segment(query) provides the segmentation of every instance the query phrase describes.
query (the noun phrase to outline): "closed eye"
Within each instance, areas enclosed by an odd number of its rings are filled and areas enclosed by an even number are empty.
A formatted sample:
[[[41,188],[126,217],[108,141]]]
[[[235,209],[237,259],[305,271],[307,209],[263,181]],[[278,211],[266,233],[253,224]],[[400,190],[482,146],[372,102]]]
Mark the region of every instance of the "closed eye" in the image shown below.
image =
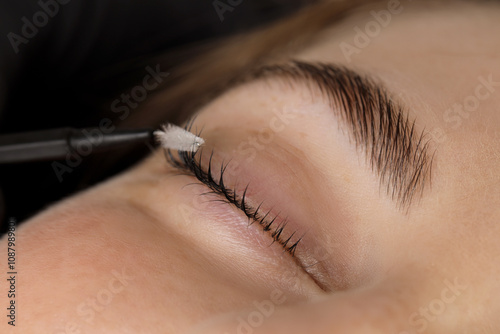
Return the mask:
[[[202,167],[203,155],[203,149],[195,153],[191,152],[181,151],[175,154],[170,150],[165,151],[167,160],[172,166],[185,172],[195,177],[200,182],[209,188],[210,192],[219,196],[222,201],[233,205],[244,213],[249,220],[249,224],[258,223],[263,229],[267,233],[271,236],[272,240],[282,246],[283,249],[291,255],[295,257],[295,251],[302,238],[297,236],[295,232],[285,234],[284,231],[287,225],[286,219],[282,219],[277,215],[271,215],[272,209],[265,211],[261,210],[263,202],[254,208],[247,201],[247,192],[250,185],[248,183],[241,195],[237,194],[236,190],[227,187],[224,181],[224,175],[227,169],[229,163],[221,162],[217,169],[218,173],[218,177],[214,177],[214,152],[212,151],[208,160],[206,170]]]

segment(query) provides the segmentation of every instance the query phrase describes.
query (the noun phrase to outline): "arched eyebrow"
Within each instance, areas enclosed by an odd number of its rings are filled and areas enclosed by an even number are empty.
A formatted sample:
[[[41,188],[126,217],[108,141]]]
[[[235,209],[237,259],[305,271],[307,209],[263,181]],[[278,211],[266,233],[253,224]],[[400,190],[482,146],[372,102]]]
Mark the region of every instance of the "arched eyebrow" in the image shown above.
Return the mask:
[[[400,208],[408,210],[415,198],[422,195],[426,184],[430,182],[434,154],[430,152],[428,136],[425,130],[417,131],[415,127],[415,121],[410,120],[406,109],[403,104],[392,97],[385,87],[371,78],[344,67],[332,64],[293,61],[289,63],[263,66],[250,70],[238,83],[244,83],[261,79],[284,79],[302,83],[310,87],[311,83],[320,90],[332,107],[333,111],[343,124],[347,125],[348,132],[357,147],[362,148],[373,171],[377,173],[380,178],[380,184]]]

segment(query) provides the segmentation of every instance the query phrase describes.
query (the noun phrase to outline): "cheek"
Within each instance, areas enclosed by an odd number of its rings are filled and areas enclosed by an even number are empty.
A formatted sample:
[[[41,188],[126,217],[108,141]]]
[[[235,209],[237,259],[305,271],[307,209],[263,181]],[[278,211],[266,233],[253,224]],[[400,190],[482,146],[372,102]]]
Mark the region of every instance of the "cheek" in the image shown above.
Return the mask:
[[[111,203],[95,205],[79,198],[61,204],[27,222],[19,228],[19,252],[23,259],[20,264],[22,277],[19,281],[20,298],[29,298],[23,309],[28,319],[23,322],[23,326],[38,326],[64,332],[66,327],[92,331],[119,323],[121,317],[126,316],[131,327],[139,326],[140,317],[132,316],[134,312],[139,315],[143,312],[154,313],[157,302],[151,294],[156,294],[157,299],[166,293],[158,290],[159,263],[158,256],[162,234],[154,231],[154,224],[149,224],[145,216],[131,208],[118,203]]]
[[[45,323],[49,328],[58,328],[67,324],[77,324],[80,329],[93,327],[100,323],[111,321],[115,314],[122,311],[124,301],[131,296],[139,281],[139,273],[148,271],[154,263],[147,246],[141,247],[137,241],[140,237],[140,230],[134,235],[134,226],[145,219],[128,208],[110,209],[103,206],[88,205],[83,201],[75,200],[63,204],[40,215],[22,225],[19,230],[19,254],[22,254],[22,278],[19,282],[20,296],[29,296],[29,301],[22,311],[31,315],[25,326]],[[119,223],[125,230],[115,228]]]
[[[123,200],[109,201],[101,193],[93,192],[60,204],[19,227],[19,234],[22,274],[19,284],[20,295],[26,299],[22,312],[27,316],[23,323],[24,328],[38,329],[43,328],[48,332],[65,333],[68,329],[75,328],[83,332],[109,331],[125,321],[125,326],[135,332],[145,331],[155,334],[156,328],[147,327],[161,323],[166,332],[182,332],[194,324],[216,314],[243,307],[259,297],[259,293],[249,288],[244,281],[235,281],[230,271],[218,269],[211,258],[187,240],[148,214],[142,208]],[[148,324],[144,325],[144,319],[148,319]]]

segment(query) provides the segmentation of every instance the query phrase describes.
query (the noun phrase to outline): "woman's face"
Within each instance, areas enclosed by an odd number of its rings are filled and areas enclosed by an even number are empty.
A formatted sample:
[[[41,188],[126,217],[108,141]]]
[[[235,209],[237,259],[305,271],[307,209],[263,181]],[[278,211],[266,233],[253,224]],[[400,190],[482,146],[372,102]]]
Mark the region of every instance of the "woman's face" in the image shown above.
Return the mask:
[[[500,79],[499,8],[459,4],[431,11],[414,8],[410,1],[393,2],[364,11],[319,36],[308,49],[292,56],[296,63],[285,62],[254,73],[253,78],[231,89],[201,110],[191,128],[201,130],[206,144],[186,166],[173,167],[160,151],[126,173],[54,206],[22,225],[18,231],[19,272],[17,329],[25,333],[183,333],[200,323],[200,333],[223,333],[456,333],[456,327],[466,332],[497,333],[500,308],[500,265],[500,172]],[[182,167],[199,168],[203,184]]]

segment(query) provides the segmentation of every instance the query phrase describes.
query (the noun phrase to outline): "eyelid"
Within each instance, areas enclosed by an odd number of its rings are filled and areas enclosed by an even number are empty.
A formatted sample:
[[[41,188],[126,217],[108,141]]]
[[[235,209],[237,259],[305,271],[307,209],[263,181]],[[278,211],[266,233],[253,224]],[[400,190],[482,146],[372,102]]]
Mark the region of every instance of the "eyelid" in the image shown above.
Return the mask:
[[[278,243],[284,252],[288,253],[295,264],[303,273],[307,275],[313,284],[322,291],[327,292],[331,290],[329,286],[325,281],[322,272],[313,269],[322,261],[318,261],[311,263],[301,257],[308,253],[300,250],[301,256],[296,256],[295,254],[297,247],[304,237],[305,233],[298,237],[298,231],[295,231],[290,234],[283,233],[288,223],[287,219],[280,219],[279,215],[271,216],[271,210],[261,212],[262,202],[255,208],[247,207],[243,196],[239,197],[233,189],[228,189],[223,182],[223,176],[228,164],[221,163],[219,181],[218,183],[211,173],[205,172],[201,165],[203,149],[195,153],[187,152],[179,152],[179,159],[175,158],[171,151],[166,151],[167,161],[174,167],[188,173],[188,175],[196,177],[198,181],[208,187],[212,192],[220,197],[227,203],[231,204],[246,215],[249,221],[249,225],[256,222],[262,227],[263,231],[271,237],[273,241],[268,247],[272,246],[274,243]],[[213,156],[212,150],[208,163],[208,171],[212,171],[211,167]],[[243,189],[243,194],[248,190],[248,186]],[[196,153],[200,153],[199,158],[195,159]],[[203,194],[210,194],[206,192]]]
[[[317,256],[317,250],[325,246],[317,243],[320,239],[308,223],[310,216],[299,206],[289,204],[297,202],[296,186],[290,188],[290,177],[297,173],[286,173],[282,168],[289,168],[291,159],[296,162],[296,148],[279,142],[272,146],[275,153],[279,152],[278,156],[265,151],[253,163],[242,163],[239,155],[235,155],[231,139],[233,134],[241,135],[235,128],[224,128],[224,132],[218,131],[207,136],[210,145],[216,144],[220,149],[214,152],[206,153],[210,146],[206,146],[194,154],[183,152],[164,150],[165,156],[169,165],[182,172],[184,176],[194,177],[206,188],[210,183],[209,174],[214,180],[220,180],[220,171],[227,172],[228,179],[223,178],[223,183],[226,189],[230,186],[232,192],[220,195],[220,186],[215,191],[209,187],[209,192],[203,190],[196,195],[217,195],[215,201],[230,203],[235,215],[231,220],[225,219],[228,209],[219,210],[213,204],[204,208],[206,219],[215,219],[219,222],[225,222],[220,226],[238,226],[237,230],[242,236],[234,238],[233,242],[240,242],[242,238],[251,240],[249,245],[253,246],[255,250],[266,248],[270,251],[265,257],[271,260],[278,257],[284,260],[293,260],[296,269],[308,277],[310,282],[317,288],[323,291],[337,290],[329,281],[331,265],[326,267],[321,264],[325,259]],[[245,230],[245,219],[242,213],[242,209],[235,204],[242,200],[246,188],[248,201],[253,207],[246,211],[251,213],[258,211],[263,222],[259,223],[260,227]],[[286,231],[282,223],[286,220],[279,217],[271,224],[274,228],[266,231],[266,227],[275,216],[287,217]],[[293,214],[290,218],[273,209],[284,208]],[[252,183],[249,187],[245,188],[245,183],[237,184],[238,178],[243,177]],[[274,246],[275,241],[269,244],[269,238],[279,238],[283,241]],[[193,124],[192,119],[186,126],[186,130],[191,131]],[[214,169],[209,160],[216,161],[218,168]],[[266,203],[259,202],[254,199],[265,199]],[[282,244],[289,248],[288,255]],[[193,131],[197,136],[201,136],[201,132]],[[251,214],[244,213],[246,217],[250,219]],[[227,164],[227,156],[232,157]],[[249,219],[248,224],[256,221]],[[227,199],[238,199],[232,202]],[[268,176],[272,176],[269,184]],[[211,173],[207,174],[209,166]],[[216,187],[221,182],[216,182]]]
[[[262,202],[255,208],[248,205],[246,198],[249,184],[245,187],[242,196],[236,195],[236,190],[228,188],[224,182],[224,174],[229,163],[222,162],[220,167],[218,179],[214,177],[212,169],[214,152],[212,151],[208,160],[206,172],[202,167],[203,155],[203,150],[198,151],[199,153],[198,158],[196,153],[182,151],[178,153],[179,158],[175,157],[171,150],[166,150],[165,154],[168,162],[174,167],[189,173],[194,176],[214,193],[221,197],[228,203],[232,204],[246,215],[249,220],[249,225],[256,222],[262,227],[264,231],[270,235],[274,242],[278,242],[285,251],[294,256],[297,247],[303,236],[294,238],[296,231],[285,237],[283,232],[287,224],[287,219],[280,219],[279,215],[271,216],[272,209],[267,211],[261,212]]]

